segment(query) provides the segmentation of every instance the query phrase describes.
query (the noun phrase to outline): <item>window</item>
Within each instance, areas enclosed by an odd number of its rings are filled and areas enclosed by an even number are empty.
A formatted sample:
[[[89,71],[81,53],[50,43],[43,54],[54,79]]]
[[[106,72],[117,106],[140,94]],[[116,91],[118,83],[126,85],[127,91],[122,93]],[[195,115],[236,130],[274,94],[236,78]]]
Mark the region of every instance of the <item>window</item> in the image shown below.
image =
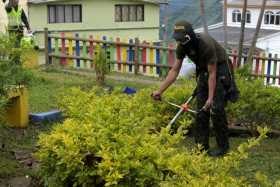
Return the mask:
[[[57,6],[56,9],[55,14],[56,12],[56,21],[57,23],[61,23],[65,22],[64,19],[65,18],[64,15],[64,6]]]
[[[241,12],[238,10],[234,10],[232,14],[232,22],[241,22]]]
[[[129,21],[129,6],[125,5],[123,5],[122,8],[122,13],[121,11],[122,15],[122,21],[127,22],[125,21]]]
[[[129,20],[132,21],[137,21],[137,7],[135,6],[130,6],[129,9]]]
[[[265,18],[264,23],[267,24],[274,24],[275,22],[275,16],[273,12],[269,11],[268,11],[264,13],[266,14],[265,15],[264,20]]]
[[[55,16],[55,7],[53,6],[49,6],[48,9],[48,23],[55,23],[55,19],[56,21]]]
[[[82,22],[82,9],[81,5],[49,5],[48,8],[48,23],[71,23]]]
[[[115,21],[117,22],[121,22],[122,21],[122,17],[121,14],[122,16],[121,10],[121,6],[117,5],[116,7],[115,5]]]
[[[280,12],[277,12],[276,17],[275,15],[276,18],[275,23],[276,25],[280,25]]]
[[[144,21],[144,6],[140,5],[138,5],[137,8],[137,21]]]
[[[144,5],[115,5],[115,21],[118,22],[123,22],[144,21]]]
[[[67,23],[71,23],[73,19],[73,13],[72,15],[73,10],[72,12],[72,6],[71,5],[67,5],[66,7],[65,5],[65,22]]]
[[[79,5],[74,5],[72,6],[73,10],[73,22],[81,22],[82,20],[82,15],[81,6]]]
[[[248,11],[246,13],[246,23],[251,23],[251,13],[252,12]]]

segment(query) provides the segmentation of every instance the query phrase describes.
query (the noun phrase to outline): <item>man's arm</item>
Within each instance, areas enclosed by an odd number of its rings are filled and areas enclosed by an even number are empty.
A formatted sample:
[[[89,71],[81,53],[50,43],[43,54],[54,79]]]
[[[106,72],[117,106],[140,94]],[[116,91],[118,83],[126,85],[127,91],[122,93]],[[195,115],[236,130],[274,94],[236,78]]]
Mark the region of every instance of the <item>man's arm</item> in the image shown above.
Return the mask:
[[[208,64],[208,71],[209,75],[208,82],[208,98],[203,108],[205,110],[206,110],[210,109],[213,103],[214,96],[216,87],[216,77],[217,67],[217,63],[212,63],[214,64]]]
[[[158,91],[153,92],[151,96],[156,100],[160,100],[161,98],[161,94],[175,81],[180,71],[182,64],[183,60],[179,59],[177,59],[175,64],[174,65],[168,73],[168,74],[165,80],[164,81],[161,85]]]
[[[22,21],[25,25],[28,31],[30,31],[30,26],[26,15],[24,11],[22,11],[21,17]]]
[[[209,78],[208,81],[209,90],[208,92],[209,94],[208,99],[209,99],[213,100],[216,86],[216,75],[217,69],[217,65],[216,63],[214,64],[208,65]]]
[[[177,59],[175,64],[174,65],[168,73],[168,74],[165,80],[161,85],[159,91],[160,95],[161,94],[174,82],[175,82],[176,79],[180,71],[182,64],[183,60]]]

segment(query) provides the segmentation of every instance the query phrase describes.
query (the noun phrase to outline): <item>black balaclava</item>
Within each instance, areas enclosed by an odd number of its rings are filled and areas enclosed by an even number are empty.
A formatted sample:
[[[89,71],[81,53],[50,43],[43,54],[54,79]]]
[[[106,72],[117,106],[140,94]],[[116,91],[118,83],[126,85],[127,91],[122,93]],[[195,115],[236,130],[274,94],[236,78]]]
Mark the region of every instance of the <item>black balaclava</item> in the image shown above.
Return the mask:
[[[199,39],[196,35],[190,23],[186,21],[179,21],[175,23],[174,28],[173,38],[177,41],[184,41],[187,34],[190,38],[190,41],[185,44],[186,45],[181,44],[185,49],[187,53],[188,56],[192,56],[194,55],[192,51],[194,51],[196,56],[198,55],[199,47]]]

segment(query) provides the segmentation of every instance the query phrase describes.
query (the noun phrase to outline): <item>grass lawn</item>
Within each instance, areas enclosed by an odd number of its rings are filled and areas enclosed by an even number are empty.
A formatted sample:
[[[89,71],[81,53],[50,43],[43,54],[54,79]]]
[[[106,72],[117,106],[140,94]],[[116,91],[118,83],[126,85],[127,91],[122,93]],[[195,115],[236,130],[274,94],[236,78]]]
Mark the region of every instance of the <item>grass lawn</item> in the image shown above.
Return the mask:
[[[36,143],[39,133],[47,131],[51,128],[52,124],[30,124],[28,128],[24,130],[20,129],[10,129],[0,125],[0,141],[1,145],[0,150],[0,187],[2,182],[14,176],[37,175],[36,170],[25,166],[15,159],[14,151],[23,150],[29,153],[36,151]],[[56,99],[57,94],[67,88],[78,86],[85,90],[89,90],[95,85],[95,81],[93,77],[89,76],[84,77],[71,75],[59,72],[47,72],[41,71],[37,74],[37,78],[29,89],[29,94],[30,112],[42,112],[57,108]],[[261,143],[261,145],[251,150],[251,153],[249,158],[241,163],[241,172],[233,171],[234,174],[238,176],[245,176],[253,181],[256,171],[260,171],[268,176],[270,180],[275,181],[280,179],[280,148],[279,143],[280,139],[267,139]],[[148,86],[144,84],[139,84],[139,82],[123,82],[111,80],[107,80],[108,85],[118,86],[123,87],[128,86],[140,89]],[[231,138],[232,149],[236,149],[239,144],[248,140],[245,138]],[[189,142],[192,140],[186,140]]]

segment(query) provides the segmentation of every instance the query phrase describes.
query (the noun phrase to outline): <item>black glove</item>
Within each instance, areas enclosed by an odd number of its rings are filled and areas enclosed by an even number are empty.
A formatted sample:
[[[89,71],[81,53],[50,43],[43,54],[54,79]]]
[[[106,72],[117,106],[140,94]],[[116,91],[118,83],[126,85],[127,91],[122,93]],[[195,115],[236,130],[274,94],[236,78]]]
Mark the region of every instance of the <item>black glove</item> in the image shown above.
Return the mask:
[[[151,95],[151,96],[154,100],[161,101],[161,94],[158,92],[153,92]]]

